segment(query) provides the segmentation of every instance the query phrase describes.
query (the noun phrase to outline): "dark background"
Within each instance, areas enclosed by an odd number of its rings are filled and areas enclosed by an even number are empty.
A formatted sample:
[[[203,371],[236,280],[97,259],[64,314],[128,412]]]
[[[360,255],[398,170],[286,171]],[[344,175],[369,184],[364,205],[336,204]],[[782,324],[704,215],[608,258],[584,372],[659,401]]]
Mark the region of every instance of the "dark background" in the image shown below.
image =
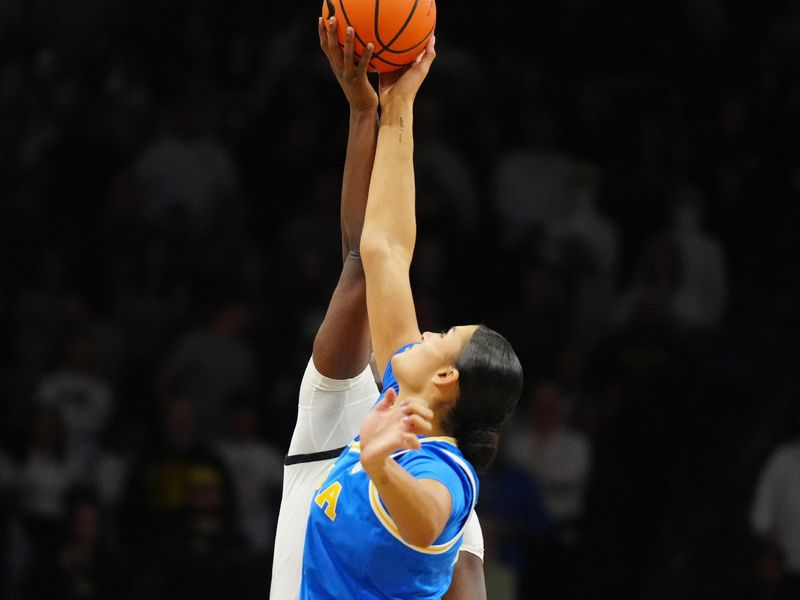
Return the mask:
[[[759,469],[773,447],[797,433],[798,220],[800,176],[800,3],[788,0],[477,2],[439,3],[438,59],[418,101],[416,126],[419,238],[413,276],[421,324],[427,330],[480,320],[506,333],[523,358],[527,387],[501,461],[485,479],[481,505],[491,597],[556,598],[768,598],[769,582],[748,516]],[[317,3],[234,0],[4,0],[0,6],[0,349],[0,596],[7,598],[257,598],[266,594],[283,455],[294,423],[297,386],[339,270],[338,194],[347,130],[347,106],[317,46]],[[576,477],[560,483],[537,471],[520,449],[554,431],[581,457]],[[578,507],[555,515],[548,499],[560,490],[580,500]],[[574,451],[554,460],[568,472]]]

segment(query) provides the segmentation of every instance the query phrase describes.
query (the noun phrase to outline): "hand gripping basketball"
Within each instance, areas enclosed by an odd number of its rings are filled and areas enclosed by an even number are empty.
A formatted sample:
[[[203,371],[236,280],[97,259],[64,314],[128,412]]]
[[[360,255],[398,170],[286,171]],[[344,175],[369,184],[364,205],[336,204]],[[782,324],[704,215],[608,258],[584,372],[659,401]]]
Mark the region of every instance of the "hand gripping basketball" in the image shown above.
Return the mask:
[[[366,50],[356,64],[354,53],[354,31],[352,27],[346,27],[344,49],[339,46],[337,34],[338,22],[335,17],[331,17],[327,22],[320,18],[318,25],[318,30],[320,45],[328,60],[332,70],[353,109],[359,111],[374,109],[378,107],[378,96],[368,79],[366,73],[373,48],[371,43],[367,45]]]
[[[322,18],[327,22],[331,17],[335,17],[339,24],[337,32],[340,46],[344,47],[347,26],[354,28],[354,50],[357,61],[370,43],[374,44],[374,51],[369,63],[370,70],[384,73],[404,68],[414,63],[433,34],[436,22],[436,7],[435,0],[324,0],[322,6]]]

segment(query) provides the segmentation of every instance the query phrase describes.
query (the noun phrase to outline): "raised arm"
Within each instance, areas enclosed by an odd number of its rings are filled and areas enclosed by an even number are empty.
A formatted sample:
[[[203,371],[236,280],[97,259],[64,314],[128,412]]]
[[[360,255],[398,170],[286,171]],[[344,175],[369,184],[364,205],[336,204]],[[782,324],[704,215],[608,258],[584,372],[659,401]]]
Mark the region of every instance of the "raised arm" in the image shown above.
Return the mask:
[[[380,97],[382,109],[377,148],[369,190],[369,196],[361,242],[361,253],[364,264],[367,283],[367,303],[373,348],[379,370],[382,374],[392,354],[401,346],[421,338],[410,285],[409,273],[416,237],[415,202],[415,185],[413,165],[413,102],[419,88],[426,76],[435,57],[434,41],[432,36],[419,62],[404,71],[381,75]]]
[[[358,63],[354,64],[353,41],[354,34],[352,28],[347,29],[344,51],[339,47],[335,19],[327,23],[320,19],[318,25],[320,45],[349,103],[349,133],[343,177],[340,213],[343,266],[339,281],[330,301],[325,318],[315,338],[313,352],[315,366],[323,375],[336,379],[346,379],[357,375],[366,367],[371,353],[365,294],[365,282],[359,249],[378,132],[377,110],[378,96],[368,80],[366,71],[372,51],[370,46]]]

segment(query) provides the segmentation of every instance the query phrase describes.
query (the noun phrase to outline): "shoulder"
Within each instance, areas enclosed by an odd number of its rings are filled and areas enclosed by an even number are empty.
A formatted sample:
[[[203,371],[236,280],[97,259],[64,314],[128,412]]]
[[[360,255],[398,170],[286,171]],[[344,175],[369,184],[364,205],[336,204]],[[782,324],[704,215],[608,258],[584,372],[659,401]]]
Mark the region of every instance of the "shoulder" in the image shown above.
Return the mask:
[[[397,461],[413,475],[418,478],[432,478],[444,483],[452,492],[458,489],[468,490],[468,496],[477,496],[478,484],[478,478],[473,467],[463,456],[452,438],[443,437],[439,438],[422,438],[420,450],[407,452]]]

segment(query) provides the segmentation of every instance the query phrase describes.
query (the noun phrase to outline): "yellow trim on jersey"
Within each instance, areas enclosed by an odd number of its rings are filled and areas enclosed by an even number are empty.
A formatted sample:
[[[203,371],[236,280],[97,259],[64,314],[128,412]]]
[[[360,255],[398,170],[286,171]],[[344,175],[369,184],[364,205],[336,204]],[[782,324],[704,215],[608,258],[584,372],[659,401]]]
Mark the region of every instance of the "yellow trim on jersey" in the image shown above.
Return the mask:
[[[452,540],[440,545],[433,545],[425,547],[416,546],[405,541],[400,534],[398,529],[381,502],[377,489],[371,479],[369,482],[369,496],[370,504],[375,514],[381,523],[388,532],[399,541],[409,548],[421,553],[428,554],[441,554],[446,552],[452,548],[463,535],[463,529],[456,534]]]
[[[405,541],[400,534],[399,530],[382,503],[377,488],[371,479],[369,485],[369,497],[371,508],[385,529],[395,538],[406,546],[416,551],[427,554],[442,554],[452,548],[463,535],[468,518],[462,527],[452,540],[443,544],[424,547],[416,546]],[[477,486],[470,469],[464,460],[449,451],[445,451],[465,472],[473,491],[472,509],[474,509],[477,498]],[[420,442],[429,441],[444,441],[455,445],[455,439],[446,437],[422,438]]]
[[[421,443],[434,441],[438,441],[448,443],[453,445],[457,447],[458,446],[457,441],[454,437],[448,436],[434,436],[430,437],[419,438]]]
[[[457,440],[450,436],[435,436],[431,437],[425,437],[419,438],[420,443],[435,442],[443,442],[448,443],[457,447]],[[356,451],[354,452],[360,453],[361,449],[360,443],[355,441],[350,444],[349,450]]]

